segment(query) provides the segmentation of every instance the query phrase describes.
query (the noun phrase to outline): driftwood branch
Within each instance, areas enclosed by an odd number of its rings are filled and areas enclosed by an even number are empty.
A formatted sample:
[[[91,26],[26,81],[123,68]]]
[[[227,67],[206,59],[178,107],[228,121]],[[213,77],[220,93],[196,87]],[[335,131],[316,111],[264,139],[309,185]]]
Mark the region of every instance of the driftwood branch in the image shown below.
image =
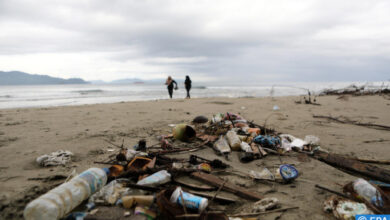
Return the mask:
[[[337,168],[343,169],[355,173],[377,180],[384,181],[382,182],[390,183],[390,170],[385,169],[372,165],[363,163],[353,159],[351,159],[341,155],[317,151],[313,156],[317,159]]]

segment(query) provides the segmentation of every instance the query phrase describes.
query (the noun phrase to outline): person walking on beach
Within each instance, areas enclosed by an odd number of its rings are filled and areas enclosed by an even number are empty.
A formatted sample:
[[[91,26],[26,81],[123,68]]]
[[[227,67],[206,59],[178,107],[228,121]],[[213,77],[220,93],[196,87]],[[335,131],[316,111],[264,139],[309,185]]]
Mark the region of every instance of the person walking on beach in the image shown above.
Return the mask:
[[[177,84],[175,80],[173,80],[171,76],[168,76],[167,80],[166,81],[165,85],[167,85],[168,92],[171,99],[172,99],[173,91],[174,87],[176,91],[178,89]],[[173,84],[175,84],[175,88],[174,86]]]
[[[187,97],[185,98],[190,98],[190,92],[189,94],[192,84],[192,82],[189,76],[187,74],[185,81],[185,86],[187,93]]]

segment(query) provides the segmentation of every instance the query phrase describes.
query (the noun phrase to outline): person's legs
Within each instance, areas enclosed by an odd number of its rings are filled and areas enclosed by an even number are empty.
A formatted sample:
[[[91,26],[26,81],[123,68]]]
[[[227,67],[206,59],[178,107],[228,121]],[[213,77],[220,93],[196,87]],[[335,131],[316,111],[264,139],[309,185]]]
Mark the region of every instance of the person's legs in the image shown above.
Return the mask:
[[[190,98],[190,94],[189,91],[191,90],[187,89],[187,98]]]
[[[168,89],[169,95],[172,100],[173,90],[174,89]]]

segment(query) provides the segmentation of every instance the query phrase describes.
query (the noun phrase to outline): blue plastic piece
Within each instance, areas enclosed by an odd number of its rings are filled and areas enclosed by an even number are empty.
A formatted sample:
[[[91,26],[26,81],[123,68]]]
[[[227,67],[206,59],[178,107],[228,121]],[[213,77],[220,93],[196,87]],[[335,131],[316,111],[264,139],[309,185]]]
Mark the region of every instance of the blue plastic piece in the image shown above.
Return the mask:
[[[253,141],[258,144],[259,144],[263,147],[269,147],[273,148],[281,144],[280,138],[279,137],[267,136],[259,135],[255,137]]]
[[[105,172],[108,176],[110,173],[110,172],[109,168],[102,168]]]

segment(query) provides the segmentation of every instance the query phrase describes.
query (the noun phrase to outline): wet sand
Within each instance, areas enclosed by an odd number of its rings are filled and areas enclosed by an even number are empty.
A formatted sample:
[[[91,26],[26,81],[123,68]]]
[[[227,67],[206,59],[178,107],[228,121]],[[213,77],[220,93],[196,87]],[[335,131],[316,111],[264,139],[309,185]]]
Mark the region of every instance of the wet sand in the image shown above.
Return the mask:
[[[129,147],[135,145],[139,139],[144,138],[149,145],[157,143],[156,136],[170,133],[172,128],[168,124],[186,123],[191,121],[195,116],[202,115],[209,117],[218,112],[228,112],[239,113],[247,119],[263,125],[267,119],[267,125],[280,132],[287,133],[303,139],[307,135],[314,135],[320,138],[321,147],[332,152],[364,158],[385,160],[390,158],[390,132],[359,126],[334,122],[325,119],[313,118],[313,115],[344,116],[350,119],[363,122],[390,125],[390,99],[378,96],[349,97],[340,99],[336,96],[317,97],[318,105],[295,104],[302,97],[252,98],[228,98],[182,99],[141,102],[133,102],[65,107],[13,109],[0,110],[0,181],[1,185],[0,192],[1,209],[3,218],[6,212],[17,211],[21,209],[11,209],[11,206],[23,206],[23,196],[35,197],[25,192],[40,191],[33,186],[43,187],[54,183],[44,183],[28,178],[45,177],[57,174],[67,175],[74,169],[80,172],[90,167],[106,167],[93,162],[106,160],[115,147],[104,140],[108,140],[119,145],[124,141],[124,145]],[[281,157],[283,163],[294,164],[301,174],[295,182],[287,185],[258,183],[238,176],[226,176],[232,182],[268,197],[276,197],[281,201],[282,207],[300,206],[298,210],[291,210],[284,213],[281,219],[327,219],[333,216],[322,212],[323,202],[330,194],[314,188],[316,183],[338,190],[347,182],[357,178],[312,158],[298,159],[296,152],[289,155]],[[65,166],[43,168],[38,166],[35,161],[38,156],[59,150],[69,150],[75,154],[73,161]],[[238,156],[234,152],[229,163],[238,171],[260,170],[265,167],[273,169],[280,164],[279,157],[270,155],[264,158],[245,164],[239,163]],[[224,159],[216,155],[212,149],[207,148],[195,153],[210,159]],[[248,202],[240,199],[240,204],[232,206],[229,210],[244,211]],[[266,219],[273,219],[281,213],[275,213],[262,216]],[[273,105],[279,106],[280,110],[273,112]],[[180,154],[176,157],[189,157],[185,154]],[[21,213],[15,213],[15,218]],[[15,203],[15,199],[21,199]]]

